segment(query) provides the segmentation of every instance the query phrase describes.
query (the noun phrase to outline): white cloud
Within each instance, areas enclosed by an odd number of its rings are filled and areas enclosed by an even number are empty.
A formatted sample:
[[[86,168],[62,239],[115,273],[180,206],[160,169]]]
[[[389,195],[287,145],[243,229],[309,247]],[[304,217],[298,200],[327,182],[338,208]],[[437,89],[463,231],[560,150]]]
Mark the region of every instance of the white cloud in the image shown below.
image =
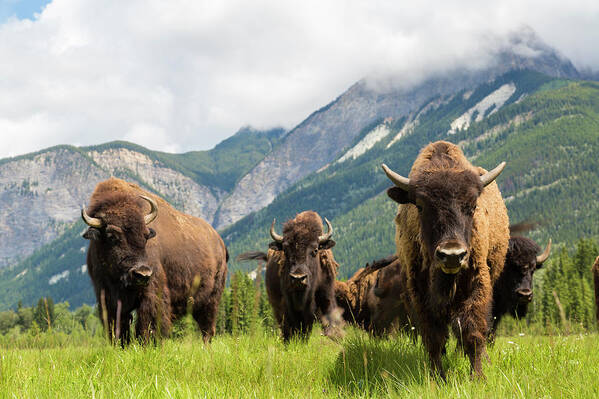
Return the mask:
[[[278,1],[129,1],[54,0],[33,21],[10,19],[0,26],[0,157],[19,154],[58,144],[94,144],[117,139],[128,139],[151,148],[172,151],[209,148],[246,123],[262,128],[277,125],[291,127],[317,108],[326,104],[357,80],[367,75],[393,75],[396,79],[409,81],[432,71],[463,65],[476,66],[485,63],[484,50],[494,46],[505,34],[525,24],[531,26],[548,43],[573,60],[578,67],[599,68],[599,56],[595,42],[599,34],[599,2],[577,1],[426,2],[350,1],[343,0],[290,2]]]

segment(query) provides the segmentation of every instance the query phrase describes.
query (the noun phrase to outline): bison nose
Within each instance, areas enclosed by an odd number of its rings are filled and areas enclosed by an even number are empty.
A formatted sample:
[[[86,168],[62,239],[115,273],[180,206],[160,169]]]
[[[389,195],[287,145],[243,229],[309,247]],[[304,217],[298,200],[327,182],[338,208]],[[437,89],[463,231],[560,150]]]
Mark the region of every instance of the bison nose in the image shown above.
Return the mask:
[[[307,275],[306,273],[290,273],[291,281],[297,284],[301,284],[306,285]]]
[[[456,274],[461,268],[466,266],[468,257],[467,258],[468,252],[464,246],[457,244],[449,244],[447,245],[441,245],[436,248],[435,253],[435,257],[441,264],[441,269],[448,274]]]
[[[152,276],[153,272],[151,268],[149,266],[145,265],[141,265],[136,267],[132,269],[132,276],[134,280],[137,285],[147,285],[151,276]]]
[[[527,289],[518,289],[516,292],[518,296],[518,299],[522,302],[528,302],[532,301],[533,295],[533,293],[531,289],[525,288]]]

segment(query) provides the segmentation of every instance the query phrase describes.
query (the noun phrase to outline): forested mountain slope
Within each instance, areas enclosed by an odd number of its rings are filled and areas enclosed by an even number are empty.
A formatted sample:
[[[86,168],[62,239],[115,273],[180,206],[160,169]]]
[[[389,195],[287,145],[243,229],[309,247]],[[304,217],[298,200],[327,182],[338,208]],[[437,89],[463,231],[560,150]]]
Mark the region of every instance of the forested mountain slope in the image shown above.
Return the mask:
[[[406,175],[420,148],[431,141],[441,139],[460,144],[473,163],[490,169],[504,159],[508,165],[497,181],[506,200],[512,222],[531,220],[541,222],[541,226],[530,235],[543,243],[550,235],[557,243],[572,243],[579,238],[599,235],[599,203],[596,199],[599,183],[599,162],[593,155],[599,151],[599,83],[556,80],[534,72],[520,71],[505,75],[470,92],[461,92],[449,97],[432,99],[409,118],[372,124],[364,128],[353,144],[347,147],[338,158],[320,171],[309,176],[279,195],[273,203],[261,211],[253,213],[222,232],[233,258],[242,251],[265,250],[269,241],[268,229],[273,218],[277,218],[277,227],[280,232],[282,222],[304,209],[313,209],[330,219],[334,225],[337,244],[334,253],[341,266],[341,276],[346,277],[367,261],[393,253],[394,219],[396,205],[383,193],[390,184],[380,169],[380,163],[385,162],[399,172]],[[42,295],[50,295],[57,301],[68,300],[74,305],[94,300],[84,268],[84,248],[88,243],[79,236],[85,227],[79,222],[75,227],[67,230],[58,240],[36,252],[33,256],[0,274],[0,307],[14,306],[18,300],[31,304]],[[513,84],[513,92],[495,112],[491,108],[498,89]],[[465,115],[469,113],[471,122],[467,128],[452,131],[451,124]],[[238,264],[232,261],[229,269],[254,269],[254,264]],[[490,104],[479,121],[472,109],[482,109],[481,103]]]

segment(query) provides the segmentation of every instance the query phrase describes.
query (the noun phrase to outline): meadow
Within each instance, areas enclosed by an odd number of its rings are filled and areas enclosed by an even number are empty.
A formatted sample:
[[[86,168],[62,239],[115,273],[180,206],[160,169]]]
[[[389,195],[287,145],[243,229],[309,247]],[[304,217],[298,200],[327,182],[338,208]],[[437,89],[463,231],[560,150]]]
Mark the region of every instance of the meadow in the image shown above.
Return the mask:
[[[422,346],[401,335],[383,339],[375,339],[356,329],[348,328],[345,339],[335,342],[315,331],[308,342],[295,341],[285,346],[276,334],[262,331],[238,335],[224,334],[216,336],[210,345],[204,346],[196,332],[145,347],[135,344],[125,349],[112,346],[100,337],[80,338],[49,332],[11,342],[1,341],[0,397],[70,398],[79,397],[102,398],[229,398],[246,397],[267,398],[396,397],[419,398],[496,398],[567,397],[586,398],[599,397],[597,378],[599,359],[599,340],[596,334],[582,334],[547,336],[531,336],[526,333],[499,337],[494,345],[489,347],[490,363],[485,364],[486,380],[474,381],[470,378],[468,360],[455,349],[455,339],[450,342],[444,364],[448,370],[446,383],[430,376],[426,354]]]

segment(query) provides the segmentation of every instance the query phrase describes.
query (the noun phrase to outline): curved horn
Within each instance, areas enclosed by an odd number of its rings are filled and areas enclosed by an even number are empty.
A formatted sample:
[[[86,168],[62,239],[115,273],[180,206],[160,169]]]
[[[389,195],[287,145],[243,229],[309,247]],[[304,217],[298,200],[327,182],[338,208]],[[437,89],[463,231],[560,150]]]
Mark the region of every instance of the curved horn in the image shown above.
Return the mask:
[[[158,209],[156,202],[151,198],[143,195],[140,195],[141,198],[145,200],[150,204],[151,208],[150,213],[144,216],[144,220],[146,225],[150,223],[157,217]]]
[[[549,239],[548,243],[543,253],[537,256],[536,259],[537,264],[541,264],[546,261],[550,254],[552,241]]]
[[[388,178],[398,187],[406,191],[408,191],[410,187],[410,182],[409,178],[404,177],[387,167],[387,165],[383,163],[381,166]]]
[[[273,221],[271,225],[270,232],[271,237],[277,242],[281,243],[283,240],[283,236],[280,235],[275,232],[275,227],[276,219],[273,219]]]
[[[320,236],[319,235],[318,241],[319,243],[323,243],[330,239],[330,238],[332,235],[334,230],[329,220],[325,217],[325,222],[327,225],[328,231],[327,233]]]
[[[86,224],[90,226],[90,227],[99,228],[103,227],[104,225],[103,221],[99,218],[92,217],[87,214],[85,210],[85,206],[83,206],[81,210],[81,214],[82,218]]]
[[[496,179],[506,166],[506,162],[505,161],[500,163],[497,167],[481,176],[480,178],[481,182],[483,185],[483,187],[485,187],[491,183]]]

